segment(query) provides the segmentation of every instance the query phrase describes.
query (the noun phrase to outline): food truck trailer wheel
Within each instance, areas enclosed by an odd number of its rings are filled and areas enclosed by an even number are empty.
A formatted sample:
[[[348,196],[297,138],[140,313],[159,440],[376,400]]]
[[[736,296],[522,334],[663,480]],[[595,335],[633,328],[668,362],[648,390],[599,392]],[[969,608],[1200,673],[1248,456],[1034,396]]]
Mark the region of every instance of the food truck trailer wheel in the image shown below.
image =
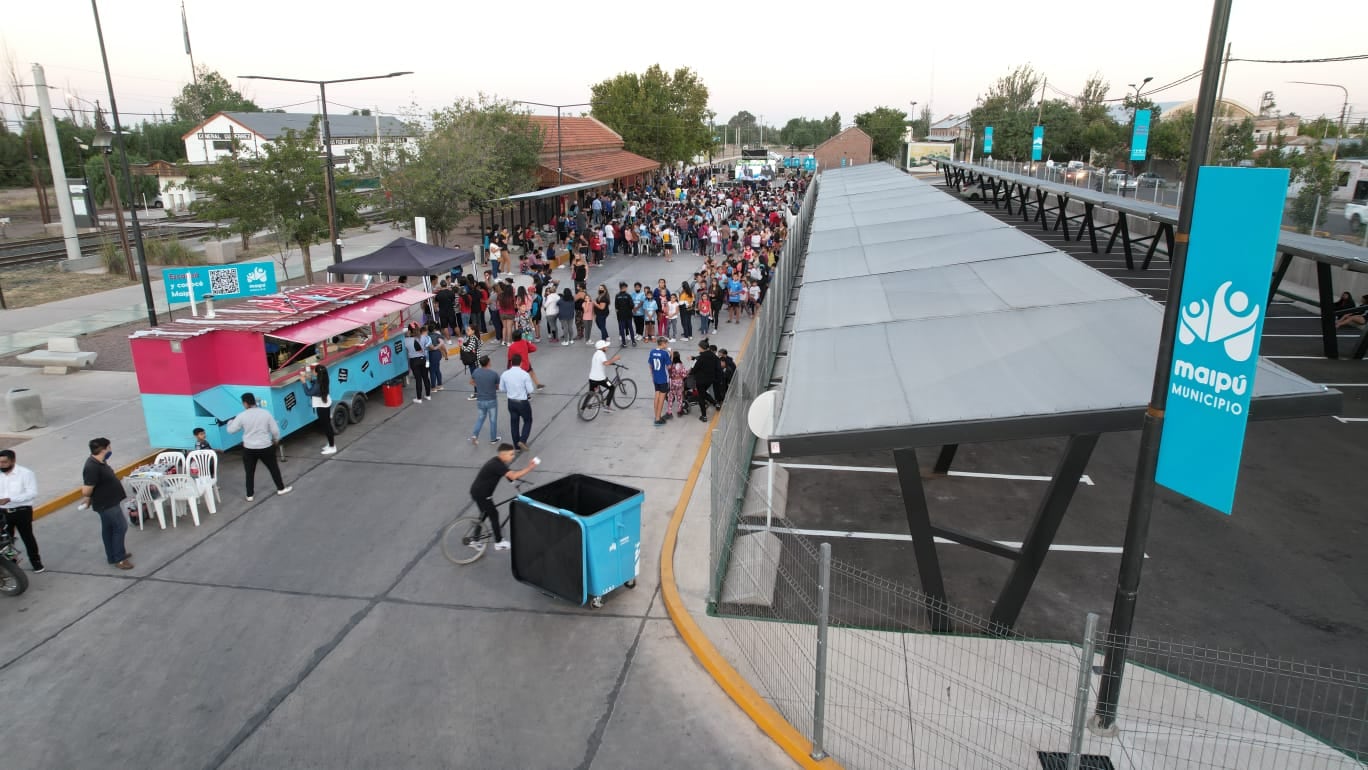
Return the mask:
[[[343,432],[349,424],[348,408],[345,404],[339,403],[334,405],[331,416],[334,434],[339,434]]]
[[[353,424],[360,423],[363,419],[366,413],[366,398],[364,394],[359,393],[350,401],[349,416],[350,422]]]

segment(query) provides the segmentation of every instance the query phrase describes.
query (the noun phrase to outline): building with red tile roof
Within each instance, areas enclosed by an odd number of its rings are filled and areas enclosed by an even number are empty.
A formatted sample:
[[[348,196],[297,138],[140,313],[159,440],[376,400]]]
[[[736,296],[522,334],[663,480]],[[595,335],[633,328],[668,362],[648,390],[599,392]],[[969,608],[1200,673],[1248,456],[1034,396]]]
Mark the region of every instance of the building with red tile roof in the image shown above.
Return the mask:
[[[539,159],[538,182],[544,187],[601,181],[610,181],[623,186],[642,183],[647,175],[659,168],[660,162],[626,151],[624,138],[593,117],[551,116],[530,115],[528,119],[542,130],[543,146]]]

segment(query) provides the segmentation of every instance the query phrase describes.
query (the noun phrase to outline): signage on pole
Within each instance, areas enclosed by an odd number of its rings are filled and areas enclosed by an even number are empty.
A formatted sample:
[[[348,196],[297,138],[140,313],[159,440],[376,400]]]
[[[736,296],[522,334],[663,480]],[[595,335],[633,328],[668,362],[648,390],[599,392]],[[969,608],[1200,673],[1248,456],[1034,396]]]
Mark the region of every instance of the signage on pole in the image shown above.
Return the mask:
[[[816,160],[814,156],[809,155],[809,156],[803,159],[803,169],[807,171],[815,171],[817,167]]]
[[[1200,168],[1169,383],[1156,477],[1157,483],[1227,514],[1231,512],[1258,361],[1258,349],[1266,308],[1260,301],[1267,297],[1289,180],[1289,170],[1216,167]],[[1242,223],[1238,229],[1228,225],[1236,217]]]
[[[211,294],[217,299],[228,299],[275,294],[278,289],[273,265],[267,261],[229,265],[167,268],[162,270],[162,279],[169,304],[196,302]]]
[[[987,155],[991,153],[993,149],[993,126],[986,126],[984,130],[983,145],[983,154]]]
[[[1151,122],[1151,109],[1138,109],[1135,113],[1130,159],[1132,161],[1145,161],[1147,152],[1147,145]]]
[[[1034,126],[1032,143],[1031,156],[1031,161],[1041,161],[1043,153],[1043,147],[1044,127],[1040,125]]]

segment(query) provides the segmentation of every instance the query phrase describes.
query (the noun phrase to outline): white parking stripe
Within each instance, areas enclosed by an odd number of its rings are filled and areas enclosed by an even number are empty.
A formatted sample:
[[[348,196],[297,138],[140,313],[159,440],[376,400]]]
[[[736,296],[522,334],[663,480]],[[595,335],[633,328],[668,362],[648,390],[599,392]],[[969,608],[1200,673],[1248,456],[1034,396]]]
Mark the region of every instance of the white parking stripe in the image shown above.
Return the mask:
[[[819,470],[875,473],[897,474],[897,468],[833,465],[790,463],[780,462],[779,466],[790,469]],[[1049,476],[984,473],[952,470],[948,475],[961,477],[1048,482],[1053,479]],[[1095,486],[1093,480],[1086,474],[1081,477],[1080,482],[1090,486]],[[765,461],[754,461],[754,466],[765,466]]]
[[[845,531],[776,527],[770,527],[769,531],[782,534],[822,538],[838,538],[864,540],[912,542],[911,534]],[[1121,547],[1054,544],[1050,546],[1050,551],[1105,554],[1121,554],[1123,550]],[[749,531],[765,531],[766,527],[762,524],[743,523],[738,524],[738,529]],[[1022,543],[1014,541],[998,541],[992,541],[1004,547],[1020,548]],[[936,536],[935,543],[962,545],[954,541]],[[1146,553],[1145,558],[1151,558]]]
[[[1351,423],[1368,422],[1368,418],[1347,418],[1336,416],[1333,418],[1342,423],[1346,424]]]

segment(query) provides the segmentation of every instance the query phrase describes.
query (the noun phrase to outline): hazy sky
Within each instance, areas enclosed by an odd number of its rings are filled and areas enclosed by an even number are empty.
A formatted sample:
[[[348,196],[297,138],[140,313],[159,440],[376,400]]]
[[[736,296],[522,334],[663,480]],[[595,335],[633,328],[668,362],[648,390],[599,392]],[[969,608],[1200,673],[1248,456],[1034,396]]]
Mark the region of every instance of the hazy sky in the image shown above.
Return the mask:
[[[520,3],[350,0],[225,3],[220,0],[185,0],[195,61],[225,74],[262,107],[308,111],[317,93],[311,86],[235,80],[235,75],[260,74],[308,78],[343,78],[411,69],[416,74],[395,80],[334,86],[328,94],[333,108],[374,107],[391,114],[414,102],[428,109],[480,93],[552,103],[588,102],[590,84],[625,71],[641,71],[651,64],[692,67],[708,86],[720,121],[745,108],[777,126],[796,116],[822,116],[838,110],[847,125],[856,113],[881,105],[931,104],[936,117],[968,110],[990,83],[1018,64],[1030,62],[1062,91],[1076,94],[1089,74],[1099,71],[1110,81],[1114,98],[1147,75],[1155,88],[1200,69],[1212,4],[1203,0],[983,0],[976,2],[846,0],[834,3],[642,3],[625,13],[583,13],[596,5],[526,0]],[[120,110],[134,123],[141,113],[170,112],[171,98],[190,77],[177,0],[101,0],[104,29]],[[1236,0],[1228,37],[1237,58],[1304,59],[1368,53],[1368,3],[1352,0],[1290,5],[1279,0]],[[105,89],[89,0],[5,1],[0,36],[28,82],[31,63],[43,63],[50,84],[105,102]],[[1255,109],[1262,91],[1274,90],[1279,108],[1304,115],[1339,114],[1343,96],[1337,89],[1287,84],[1290,79],[1338,83],[1348,87],[1353,118],[1368,116],[1368,59],[1354,62],[1283,65],[1232,62],[1224,94]],[[1153,97],[1162,103],[1196,97],[1196,79]],[[830,8],[843,11],[836,22],[821,18]]]

